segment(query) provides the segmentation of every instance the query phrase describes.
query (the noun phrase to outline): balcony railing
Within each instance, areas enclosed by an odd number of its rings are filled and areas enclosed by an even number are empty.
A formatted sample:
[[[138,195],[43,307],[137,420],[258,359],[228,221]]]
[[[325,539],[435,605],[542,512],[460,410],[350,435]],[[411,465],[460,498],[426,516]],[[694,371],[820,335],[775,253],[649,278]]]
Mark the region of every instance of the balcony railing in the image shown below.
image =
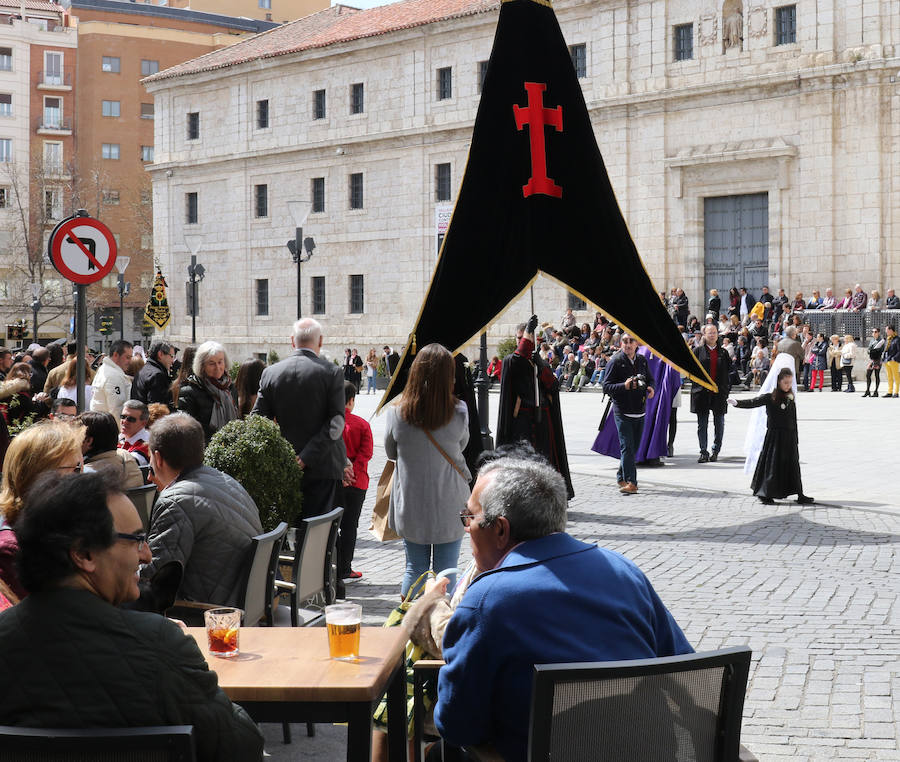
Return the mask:
[[[71,89],[72,85],[72,75],[71,71],[65,71],[61,72],[55,71],[51,72],[47,71],[38,72],[36,85],[42,89],[51,89],[56,88]]]
[[[71,118],[67,118],[57,117],[51,114],[42,114],[36,121],[35,128],[39,131],[62,132],[66,132],[70,133],[72,129],[72,122]]]

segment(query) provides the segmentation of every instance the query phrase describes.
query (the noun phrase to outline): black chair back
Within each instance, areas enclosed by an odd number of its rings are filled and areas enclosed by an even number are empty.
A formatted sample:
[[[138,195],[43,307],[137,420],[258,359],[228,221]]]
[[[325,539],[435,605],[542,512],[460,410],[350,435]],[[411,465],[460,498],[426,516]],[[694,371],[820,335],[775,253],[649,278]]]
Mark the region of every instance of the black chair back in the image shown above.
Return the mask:
[[[275,575],[281,543],[288,529],[287,522],[281,522],[274,530],[254,537],[248,552],[247,571],[239,604],[244,612],[243,626],[256,626],[261,619],[265,618],[267,624],[271,626],[273,622],[272,603],[275,593]]]
[[[324,604],[331,604],[335,599],[336,569],[336,545],[343,509],[339,507],[323,515],[303,519],[295,530],[294,554],[283,554],[279,564],[291,570],[291,582],[277,582],[278,589],[290,592],[291,618],[292,626],[299,626],[299,605],[321,594]],[[304,623],[315,622],[316,617]]]
[[[563,758],[570,762],[619,762],[623,760],[661,762],[682,759],[698,762],[733,762],[739,758],[742,715],[751,651],[748,647],[737,647],[719,651],[662,658],[613,662],[535,665],[528,758],[532,762]]]
[[[152,508],[157,495],[157,488],[155,484],[150,483],[137,487],[130,488],[125,492],[134,505],[142,521],[145,531],[149,531]]]
[[[195,754],[192,726],[137,727],[133,728],[52,729],[0,726],[0,762],[194,762]]]

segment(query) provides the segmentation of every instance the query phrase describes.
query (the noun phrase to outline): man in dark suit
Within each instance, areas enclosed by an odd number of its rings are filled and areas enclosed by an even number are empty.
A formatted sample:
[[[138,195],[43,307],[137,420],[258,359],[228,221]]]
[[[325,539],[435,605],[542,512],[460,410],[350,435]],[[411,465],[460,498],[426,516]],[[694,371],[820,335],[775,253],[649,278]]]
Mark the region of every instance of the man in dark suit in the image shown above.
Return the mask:
[[[718,387],[718,392],[713,392],[696,383],[692,383],[691,396],[691,412],[697,414],[700,452],[698,463],[715,462],[722,445],[724,430],[724,419],[730,387],[731,360],[727,351],[720,346],[718,339],[718,331],[715,325],[705,325],[704,330],[704,340],[694,351],[700,363]],[[708,423],[710,411],[713,415],[714,429],[714,441],[711,455],[708,449]]]
[[[343,439],[345,398],[342,368],[319,356],[323,342],[321,325],[313,319],[307,318],[295,322],[292,339],[294,354],[263,371],[257,400],[251,412],[276,420],[284,437],[292,444],[300,467],[304,470],[302,516],[311,517],[327,513],[334,505],[338,486],[346,479],[352,480],[352,466],[348,465]]]

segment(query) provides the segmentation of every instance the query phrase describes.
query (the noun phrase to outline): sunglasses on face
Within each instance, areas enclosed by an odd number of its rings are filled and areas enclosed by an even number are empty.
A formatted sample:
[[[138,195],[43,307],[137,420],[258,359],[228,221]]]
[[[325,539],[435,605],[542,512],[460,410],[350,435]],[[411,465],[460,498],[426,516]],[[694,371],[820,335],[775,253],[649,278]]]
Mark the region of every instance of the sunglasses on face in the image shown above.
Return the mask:
[[[119,417],[122,421],[126,421],[130,423],[134,423],[138,422],[139,419],[129,415],[123,414]]]

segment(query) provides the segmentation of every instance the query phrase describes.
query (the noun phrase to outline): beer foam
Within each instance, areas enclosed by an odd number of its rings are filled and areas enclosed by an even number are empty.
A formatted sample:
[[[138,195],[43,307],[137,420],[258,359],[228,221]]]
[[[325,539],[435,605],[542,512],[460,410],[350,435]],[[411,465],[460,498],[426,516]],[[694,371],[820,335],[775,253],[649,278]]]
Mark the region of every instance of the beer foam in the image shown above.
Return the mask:
[[[332,614],[327,620],[327,624],[343,626],[350,625],[360,624],[361,620],[361,617],[352,613],[342,613],[338,614]]]

